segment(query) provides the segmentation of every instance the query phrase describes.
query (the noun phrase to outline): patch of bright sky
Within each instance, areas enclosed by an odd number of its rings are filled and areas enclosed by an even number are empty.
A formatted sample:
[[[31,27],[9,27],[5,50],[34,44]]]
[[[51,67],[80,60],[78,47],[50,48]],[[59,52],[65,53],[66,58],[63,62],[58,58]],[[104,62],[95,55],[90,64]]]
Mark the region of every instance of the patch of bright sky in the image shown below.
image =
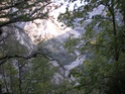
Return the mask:
[[[62,6],[68,7],[71,12],[74,8],[75,5],[76,8],[81,6],[85,4],[84,1],[85,0],[80,1],[82,0],[77,0],[73,2],[69,2],[71,3],[67,2],[70,0],[55,0],[56,3],[60,3],[64,5]]]
[[[53,15],[56,19],[60,13],[65,13],[67,6],[70,12],[71,11],[74,9],[74,5],[75,7],[76,5],[75,9],[76,8],[81,6],[85,4],[84,1],[85,0],[82,0],[82,3],[81,0],[77,0],[74,2],[73,3],[71,2],[69,3],[68,1],[70,0],[53,0],[54,4],[55,3],[63,5],[52,12],[51,11],[50,15]]]

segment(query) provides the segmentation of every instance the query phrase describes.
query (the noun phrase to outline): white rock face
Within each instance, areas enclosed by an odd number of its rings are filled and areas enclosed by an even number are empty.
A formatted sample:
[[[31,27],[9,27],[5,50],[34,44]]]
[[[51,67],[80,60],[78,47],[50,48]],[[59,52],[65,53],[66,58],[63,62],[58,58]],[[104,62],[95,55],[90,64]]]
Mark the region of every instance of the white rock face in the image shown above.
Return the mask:
[[[71,36],[76,37],[78,37],[82,34],[76,30],[71,29],[73,28],[67,27],[62,23],[57,21],[57,15],[54,16],[56,17],[52,16],[55,18],[42,19],[38,19],[32,22],[25,23],[24,28],[23,26],[24,30],[29,37],[33,43],[34,44],[45,53],[49,54],[48,55],[56,60],[58,60],[62,63],[60,64],[69,64],[75,60],[76,56],[69,53],[68,53],[67,49],[64,48],[65,41]],[[20,23],[20,27],[24,25],[23,24],[21,25]],[[50,13],[53,14],[55,13]],[[42,42],[42,46],[41,44]]]
[[[33,24],[32,22],[26,24],[24,28],[25,32],[26,32],[33,42],[35,44],[37,44],[44,40],[48,40],[52,38],[56,37],[65,33],[66,33],[66,31],[61,29],[55,22],[54,24],[54,21],[49,19],[47,20],[43,20],[39,19],[34,21],[33,20]]]
[[[22,28],[24,31],[35,45],[43,52],[47,54],[54,59],[59,61],[60,63],[64,65],[74,64],[74,66],[77,66],[79,61],[82,62],[82,60],[76,60],[77,56],[70,53],[68,53],[67,49],[64,48],[64,45],[68,37],[69,38],[70,36],[74,36],[72,37],[76,38],[80,37],[83,29],[80,30],[79,28],[75,29],[69,28],[71,27],[66,27],[66,25],[64,23],[60,22],[57,21],[57,18],[60,12],[64,12],[65,11],[65,7],[63,6],[58,9],[53,11],[49,14],[51,16],[47,19],[38,19],[34,21],[25,23],[18,23],[17,26],[18,27]],[[70,69],[73,68],[73,65],[70,67],[71,66],[67,66],[65,67]],[[77,64],[71,62],[75,61],[75,59]]]
[[[67,76],[70,70],[75,67],[82,63],[83,63],[84,59],[83,57],[79,58],[77,54],[72,54],[67,51],[68,50],[64,48],[64,45],[68,37],[69,38],[71,36],[75,38],[79,38],[80,37],[83,30],[84,29],[78,29],[80,28],[75,29],[69,28],[71,27],[66,27],[66,25],[61,22],[58,22],[57,20],[58,14],[59,16],[60,11],[63,12],[65,11],[65,7],[63,6],[64,7],[60,9],[62,10],[56,10],[50,13],[50,15],[51,17],[47,19],[38,19],[34,21],[25,23],[17,23],[8,27],[4,27],[4,31],[10,32],[15,34],[15,39],[17,39],[21,45],[26,46],[23,48],[28,49],[29,53],[33,51],[36,47],[37,48],[41,50],[38,50],[46,54],[50,57],[54,59],[55,61],[60,63],[66,70],[66,71],[60,68],[60,74],[63,74],[65,78],[65,76]],[[54,66],[61,66],[57,63],[56,63],[50,62],[56,65]],[[59,75],[57,75],[59,79],[63,76]]]
[[[25,49],[27,53],[28,52],[27,54],[33,51],[35,47],[35,46],[32,42],[31,40],[26,34],[23,29],[19,28],[18,27],[14,25],[9,25],[11,26],[4,26],[2,29],[3,32],[0,38],[0,39],[2,43],[2,39],[3,40],[7,41],[4,43],[4,42],[0,45],[6,44],[6,42],[8,46],[7,47],[9,47],[9,46],[13,48],[13,51],[16,52],[18,49],[16,51],[16,47],[15,46],[15,51],[14,51],[14,47],[15,45],[18,46],[22,46],[22,50],[24,47],[24,51]]]
[[[71,35],[75,35],[73,36],[78,37],[80,34],[76,31],[71,28],[67,27],[66,26],[64,23],[56,21],[59,19],[57,19],[60,13],[64,13],[66,11],[66,7],[65,5],[60,7],[56,9],[53,8],[60,6],[58,2],[56,1],[58,3],[52,3],[50,7],[51,7],[49,15],[49,18],[47,19],[38,19],[34,21],[25,23],[26,24],[22,27],[25,31],[27,35],[31,38],[32,42],[36,45],[40,43],[41,41],[46,40],[47,40],[58,37],[58,36],[62,37],[66,37],[65,38],[70,36]],[[21,27],[24,24],[23,22],[22,25],[20,23],[17,25]],[[61,36],[63,35],[65,34],[65,36]],[[60,2],[62,2],[61,0]]]
[[[69,35],[73,35],[77,37],[80,35],[80,34],[74,30],[70,29],[72,28],[67,27],[64,25],[62,24],[64,23],[60,23],[53,19],[43,19],[45,20],[41,19],[37,19],[39,20],[36,20],[32,22],[26,23],[26,26],[25,24],[24,29],[27,34],[31,39],[33,43],[37,45],[39,43],[44,40],[45,41],[50,39],[55,38],[64,34],[66,35],[61,37],[66,37],[64,38],[71,36]]]

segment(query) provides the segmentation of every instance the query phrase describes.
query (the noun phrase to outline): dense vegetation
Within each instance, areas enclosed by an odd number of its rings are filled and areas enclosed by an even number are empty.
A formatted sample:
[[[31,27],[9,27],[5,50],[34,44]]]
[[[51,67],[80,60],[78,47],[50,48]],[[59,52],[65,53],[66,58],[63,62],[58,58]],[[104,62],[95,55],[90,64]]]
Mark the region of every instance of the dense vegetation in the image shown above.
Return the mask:
[[[69,11],[67,7],[67,12],[63,14],[58,18],[63,19],[65,23],[69,25],[74,26],[73,21],[74,21],[79,18],[79,22],[80,26],[85,26],[85,32],[81,39],[82,42],[84,39],[84,44],[79,49],[81,52],[86,54],[86,59],[83,63],[83,66],[75,69],[70,73],[76,78],[79,83],[79,85],[75,87],[76,89],[84,91],[81,93],[84,94],[123,94],[125,93],[124,88],[125,90],[125,68],[124,70],[125,64],[125,57],[124,59],[125,53],[124,51],[125,49],[125,5],[124,7],[125,1],[123,0],[81,0],[81,3],[85,3],[79,7],[78,6],[74,7],[74,11]],[[100,13],[95,13],[94,14],[95,10],[99,10],[99,8],[102,8],[102,12],[101,10]],[[72,46],[75,46],[71,39],[71,43],[70,41],[67,42],[71,44],[72,41]],[[77,1],[75,0],[69,0],[69,3]],[[94,11],[93,14],[95,15],[90,16],[90,12],[91,12]],[[88,23],[86,22],[89,21]]]

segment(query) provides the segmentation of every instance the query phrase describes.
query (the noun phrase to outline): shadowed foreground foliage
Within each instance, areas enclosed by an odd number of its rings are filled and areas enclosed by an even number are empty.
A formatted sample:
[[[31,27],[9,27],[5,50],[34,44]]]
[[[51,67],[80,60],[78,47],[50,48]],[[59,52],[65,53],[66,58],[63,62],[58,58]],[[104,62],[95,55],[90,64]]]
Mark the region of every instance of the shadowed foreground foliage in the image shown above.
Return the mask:
[[[125,5],[124,7],[125,1],[123,0],[84,0],[86,1],[81,0],[81,4],[85,2],[87,2],[85,4],[80,6],[80,7],[75,6],[73,11],[69,11],[67,7],[67,9],[66,13],[60,15],[59,19],[63,20],[64,22],[70,26],[74,26],[75,27],[73,23],[75,20],[79,18],[79,25],[81,26],[85,26],[85,29],[83,37],[81,37],[81,44],[84,39],[84,44],[79,49],[81,52],[86,54],[86,59],[83,63],[83,66],[81,66],[71,71],[70,75],[72,75],[76,78],[76,82],[80,84],[74,88],[81,90],[84,92],[81,94],[125,94],[125,90],[124,92],[125,86],[125,68],[124,70],[125,64],[125,27]],[[100,9],[98,8],[102,8],[102,12],[89,16],[91,11],[94,11]],[[77,1],[75,0],[69,0],[69,3]],[[70,48],[70,47],[72,40],[67,42],[70,44],[68,48]],[[76,42],[74,46],[75,47]],[[73,43],[72,46],[73,47]]]

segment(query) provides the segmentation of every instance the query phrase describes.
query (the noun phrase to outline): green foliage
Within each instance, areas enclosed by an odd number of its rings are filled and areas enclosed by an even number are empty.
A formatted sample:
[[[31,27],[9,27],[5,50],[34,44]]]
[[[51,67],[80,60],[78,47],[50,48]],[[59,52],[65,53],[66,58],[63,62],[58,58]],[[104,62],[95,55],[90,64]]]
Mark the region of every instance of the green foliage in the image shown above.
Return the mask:
[[[64,46],[64,47],[68,49],[69,52],[73,53],[74,49],[75,48],[77,48],[75,46],[80,43],[80,39],[76,38],[72,38],[72,36],[68,38]]]
[[[0,77],[1,75],[0,83],[2,91],[3,93],[3,90],[15,93],[16,94],[49,94],[47,93],[56,94],[64,94],[65,92],[69,92],[69,87],[68,82],[70,81],[65,82],[65,79],[64,81],[65,83],[61,82],[63,83],[60,82],[60,84],[56,84],[54,80],[55,74],[55,73],[59,71],[59,69],[58,67],[54,67],[49,61],[47,57],[42,54],[37,54],[28,59],[29,58],[24,58],[23,55],[26,55],[27,53],[27,52],[26,48],[18,43],[13,36],[11,36],[4,40],[7,40],[1,44],[0,50],[1,54],[0,61]],[[4,56],[12,56],[12,58],[6,57],[4,59]],[[18,56],[22,56],[23,57],[16,57]],[[12,43],[13,41],[13,45]],[[0,92],[1,94],[1,90]],[[5,63],[2,63],[3,62]]]
[[[49,64],[47,59],[43,57],[39,56],[36,58],[34,58],[31,62],[33,63],[29,63],[32,65],[29,65],[30,69],[29,67],[27,74],[26,72],[24,76],[26,80],[25,83],[29,82],[28,84],[28,88],[31,90],[28,92],[33,92],[30,94],[41,94],[41,92],[44,94],[47,92],[50,92],[52,88],[51,86],[52,86],[51,80],[53,76],[54,72],[54,69],[50,67],[52,66]]]
[[[17,94],[41,94],[42,91],[42,94],[45,94],[51,92],[53,90],[52,79],[55,72],[55,71],[54,67],[52,67],[46,58],[39,56],[38,56],[32,60],[29,61],[21,59],[14,61],[12,58],[12,60],[8,60],[8,62],[7,62],[2,66],[1,67],[1,71],[5,72],[4,73],[3,75],[3,73],[1,74],[3,77],[0,81],[3,81],[2,88],[5,88],[6,88],[6,87],[4,87],[4,83],[8,84],[7,85],[7,88],[8,88],[13,92]]]
[[[47,6],[48,5],[53,2],[50,1],[52,0],[46,0],[48,1],[44,0],[19,0],[21,1],[16,0],[12,1],[13,0],[1,0],[0,3],[0,27],[5,26],[12,23],[19,22],[33,21],[33,20],[41,18],[42,19],[47,18],[48,14],[49,11],[45,11],[45,9]]]
[[[86,59],[83,63],[83,65],[71,71],[70,75],[74,76],[76,80],[74,81],[79,83],[79,85],[75,86],[75,89],[82,90],[82,94],[124,94],[125,85],[124,74],[125,69],[123,68],[125,64],[124,59],[125,54],[124,49],[125,43],[124,39],[125,35],[124,36],[125,29],[123,29],[123,26],[125,26],[125,7],[123,10],[124,5],[124,1],[122,0],[85,0],[86,4],[83,5],[76,9],[74,9],[74,13],[70,11],[68,12],[75,16],[69,16],[73,19],[79,18],[84,19],[79,22],[82,25],[84,25],[84,20],[88,20],[86,19],[88,16],[88,12],[92,11],[93,10],[99,6],[103,6],[105,8],[102,10],[102,14],[97,14],[91,17],[91,21],[85,26],[85,32],[82,38],[85,42],[83,46],[81,47],[80,45],[79,51],[80,49],[81,53],[86,53]],[[71,44],[69,45],[65,44],[69,50],[71,46],[70,46],[72,43],[71,39],[68,44]],[[84,10],[87,13],[83,13]],[[68,23],[70,19],[69,18],[67,23]],[[65,15],[63,15],[63,16],[65,19]],[[73,22],[75,20],[70,20]],[[73,39],[73,43],[74,41],[76,39]],[[74,2],[74,0],[70,1]]]

